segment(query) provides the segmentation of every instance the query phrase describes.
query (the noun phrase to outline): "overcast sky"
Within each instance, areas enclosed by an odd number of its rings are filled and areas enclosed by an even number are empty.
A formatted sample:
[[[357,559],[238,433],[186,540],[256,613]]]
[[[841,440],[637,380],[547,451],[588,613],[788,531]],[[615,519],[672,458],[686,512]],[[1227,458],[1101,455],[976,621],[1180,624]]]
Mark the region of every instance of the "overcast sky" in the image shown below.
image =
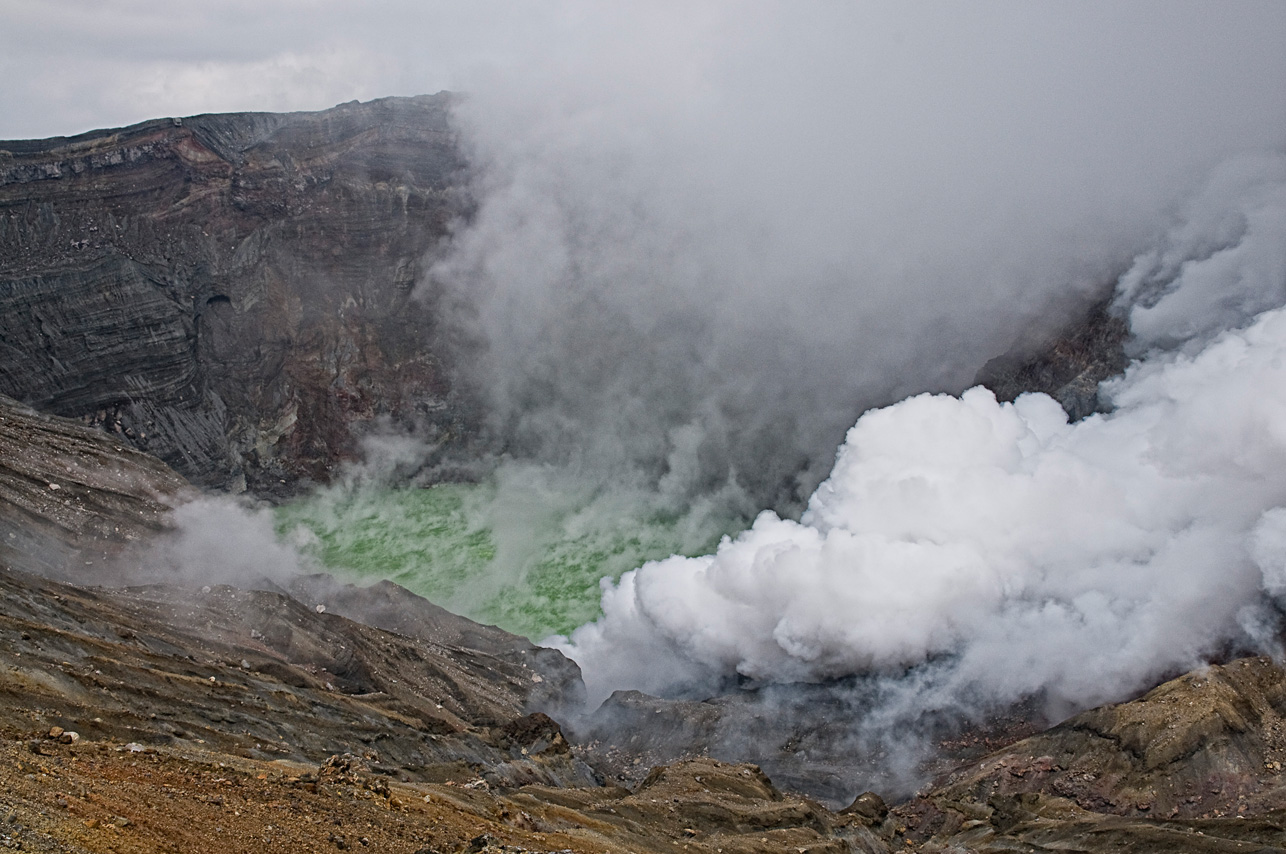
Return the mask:
[[[23,138],[70,134],[100,127],[119,126],[159,116],[245,110],[320,110],[348,100],[429,93],[458,86],[475,69],[497,66],[557,36],[569,23],[558,2],[532,3],[444,2],[409,0],[211,0],[195,3],[148,0],[0,0],[0,138]]]
[[[910,56],[940,35],[924,32],[933,4],[668,2],[607,3],[458,0],[208,0],[191,4],[145,0],[0,0],[0,139],[63,135],[157,117],[215,111],[321,109],[348,100],[466,88],[477,81],[545,62],[589,69],[595,61],[617,62],[621,53],[663,77],[675,63],[691,71],[693,58],[725,52],[733,41],[768,43],[773,29],[810,16],[833,19],[846,9],[861,9],[859,27],[886,30],[890,44],[902,45]],[[1160,54],[1170,50],[1215,85],[1228,73],[1274,67],[1272,54],[1286,54],[1286,3],[1221,1],[1202,4],[1152,1],[1110,4],[977,4],[960,32],[939,34],[965,43],[983,36],[1025,38],[1033,6],[1073,13],[1047,16],[1051,24],[1079,29],[1102,28],[1105,65],[1118,65],[1110,45],[1135,43],[1152,28]],[[1069,31],[1069,43],[1078,44],[1083,34]],[[698,68],[702,82],[715,83]]]

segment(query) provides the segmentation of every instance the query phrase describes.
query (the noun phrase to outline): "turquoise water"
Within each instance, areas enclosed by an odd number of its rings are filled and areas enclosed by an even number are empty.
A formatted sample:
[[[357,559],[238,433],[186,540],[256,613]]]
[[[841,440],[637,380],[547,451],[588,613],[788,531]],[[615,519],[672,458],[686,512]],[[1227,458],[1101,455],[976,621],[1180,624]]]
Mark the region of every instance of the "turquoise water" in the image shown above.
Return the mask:
[[[368,487],[329,490],[277,509],[277,533],[335,573],[369,580],[387,578],[456,612],[537,640],[568,631],[599,616],[602,578],[614,579],[643,563],[678,553],[691,555],[709,552],[735,526],[728,514],[664,511],[655,498],[633,493],[551,487],[546,479],[521,478],[478,485],[455,484],[399,489]]]

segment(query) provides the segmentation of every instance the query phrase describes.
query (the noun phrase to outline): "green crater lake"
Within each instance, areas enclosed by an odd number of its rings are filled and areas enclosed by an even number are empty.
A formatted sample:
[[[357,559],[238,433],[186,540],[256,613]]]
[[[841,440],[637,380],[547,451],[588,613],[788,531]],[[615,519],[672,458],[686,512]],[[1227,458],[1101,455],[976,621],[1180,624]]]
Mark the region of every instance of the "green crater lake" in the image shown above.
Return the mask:
[[[276,533],[329,570],[356,581],[387,578],[455,612],[537,640],[565,633],[600,616],[601,579],[614,579],[645,562],[679,554],[708,554],[733,527],[732,519],[662,512],[654,498],[637,494],[583,494],[574,489],[558,491],[537,482],[502,488],[494,484],[446,484],[425,488],[334,488],[276,509]]]

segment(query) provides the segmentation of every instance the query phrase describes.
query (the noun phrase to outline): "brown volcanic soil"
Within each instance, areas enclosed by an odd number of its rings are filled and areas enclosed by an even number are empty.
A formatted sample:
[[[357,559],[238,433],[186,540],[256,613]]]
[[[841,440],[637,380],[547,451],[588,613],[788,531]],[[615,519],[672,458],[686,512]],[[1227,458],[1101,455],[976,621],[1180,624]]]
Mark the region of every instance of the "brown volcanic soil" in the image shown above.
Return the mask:
[[[709,852],[852,851],[832,835],[832,824],[843,836],[871,836],[858,821],[833,816],[804,801],[780,798],[752,768],[707,763],[663,774],[636,796],[619,789],[560,791],[532,787],[503,793],[443,784],[402,784],[359,769],[239,760],[204,751],[140,750],[116,743],[61,745],[48,739],[0,739],[0,762],[7,787],[0,796],[0,846],[20,845],[22,850],[69,852],[223,852],[364,850],[390,852],[522,851],[541,852]]]
[[[26,740],[10,738],[0,743],[0,762],[15,773],[6,774],[6,793],[0,797],[0,844],[22,843],[23,850],[141,852],[246,852],[266,850],[323,851],[366,848],[373,851],[410,852],[432,845],[449,849],[495,828],[498,822],[474,811],[458,809],[446,797],[424,801],[434,787],[389,786],[376,778],[346,780],[334,775],[318,775],[315,767],[236,760],[216,753],[137,751],[118,743],[60,745],[48,740],[35,742],[45,755],[33,755]],[[512,833],[533,847],[542,842],[527,834]]]

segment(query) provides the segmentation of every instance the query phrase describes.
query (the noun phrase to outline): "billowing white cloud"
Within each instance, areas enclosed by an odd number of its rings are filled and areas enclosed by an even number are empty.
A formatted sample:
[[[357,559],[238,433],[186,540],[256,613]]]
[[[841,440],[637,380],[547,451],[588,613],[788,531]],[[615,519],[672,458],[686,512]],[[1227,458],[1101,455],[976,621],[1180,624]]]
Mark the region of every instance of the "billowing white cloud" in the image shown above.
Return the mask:
[[[1117,409],[1071,424],[1053,399],[1031,394],[1004,405],[980,387],[959,396],[921,395],[865,414],[849,432],[832,471],[798,522],[767,512],[710,556],[649,563],[604,589],[604,617],[574,633],[563,648],[580,663],[598,697],[619,686],[664,692],[715,685],[736,673],[769,682],[812,681],[856,674],[895,674],[933,662],[933,704],[968,694],[1004,704],[1035,693],[1064,708],[1112,700],[1231,645],[1264,643],[1260,628],[1279,619],[1286,580],[1286,264],[1286,159],[1279,156],[1239,160],[1218,170],[1169,233],[1121,281],[1123,299],[1138,293],[1139,270],[1149,272],[1150,300],[1132,309],[1132,324],[1174,349],[1153,349],[1106,389]],[[1210,330],[1212,296],[1221,294],[1220,331]],[[897,700],[919,710],[928,699],[903,693]]]
[[[829,469],[833,449],[862,410],[917,391],[962,391],[987,359],[1040,334],[1094,293],[1104,296],[1138,251],[1158,238],[1175,206],[1226,156],[1286,142],[1286,113],[1276,87],[1286,68],[1277,38],[1286,10],[1269,5],[1139,4],[761,3],[685,6],[664,3],[580,7],[578,36],[469,78],[459,118],[475,167],[479,212],[435,269],[432,283],[468,307],[459,319],[486,345],[463,360],[490,397],[495,424],[514,453],[605,472],[611,482],[640,470],[655,480],[681,469],[687,492],[722,489],[731,475],[761,508],[802,502]]]

